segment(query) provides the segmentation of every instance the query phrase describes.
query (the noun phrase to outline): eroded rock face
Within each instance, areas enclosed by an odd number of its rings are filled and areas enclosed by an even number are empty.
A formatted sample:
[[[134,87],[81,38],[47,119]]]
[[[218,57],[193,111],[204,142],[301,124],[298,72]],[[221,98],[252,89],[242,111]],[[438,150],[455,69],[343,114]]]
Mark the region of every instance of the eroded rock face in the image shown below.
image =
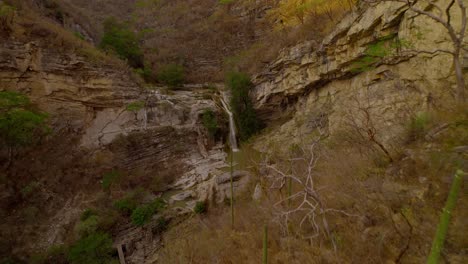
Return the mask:
[[[132,131],[149,130],[164,127],[184,128],[195,130],[199,129],[199,116],[205,108],[215,109],[215,105],[211,98],[204,96],[204,91],[177,91],[170,94],[164,94],[160,91],[163,87],[156,88],[152,90],[141,88],[128,70],[111,65],[90,63],[85,57],[72,53],[64,53],[50,48],[40,47],[35,42],[25,43],[8,41],[0,43],[0,90],[16,90],[28,95],[35,104],[42,110],[50,114],[54,130],[59,130],[65,128],[73,130],[77,135],[82,135],[81,146],[91,148],[109,144],[120,134],[126,135]],[[127,109],[128,105],[135,102],[140,103],[144,106],[131,112]]]
[[[378,130],[385,132],[384,141],[390,140],[396,135],[401,134],[402,128],[410,114],[436,107],[438,102],[451,97],[455,89],[455,78],[452,67],[452,57],[444,53],[426,54],[417,54],[411,50],[434,50],[438,48],[451,49],[451,44],[445,28],[424,16],[417,16],[400,3],[385,2],[351,14],[341,21],[333,32],[319,45],[312,43],[305,43],[282,52],[276,61],[271,64],[260,74],[254,78],[255,88],[251,94],[255,99],[255,106],[263,120],[271,121],[288,117],[289,121],[275,131],[277,141],[294,139],[299,140],[301,135],[309,133],[319,125],[328,129],[330,133],[337,133],[342,127],[344,123],[359,119],[363,108],[368,109]],[[360,69],[369,53],[368,49],[373,47],[387,54],[365,69]],[[460,19],[460,12],[454,9],[452,15],[455,26]]]
[[[178,181],[177,189],[190,191],[190,202],[205,198],[205,189],[199,189],[198,185],[207,181],[211,181],[220,168],[225,167],[225,154],[221,143],[212,142],[201,122],[201,114],[207,109],[218,110],[208,91],[200,87],[189,87],[185,90],[167,91],[165,87],[142,88],[126,69],[104,63],[91,63],[84,57],[69,51],[65,52],[42,46],[33,42],[25,43],[10,40],[0,42],[0,90],[18,91],[28,95],[33,103],[41,110],[49,113],[53,132],[49,140],[35,150],[28,151],[14,162],[8,176],[18,180],[18,188],[22,188],[31,182],[36,182],[42,188],[41,193],[53,193],[48,197],[36,196],[36,203],[40,209],[41,221],[23,226],[13,224],[19,216],[14,214],[5,216],[5,223],[0,226],[0,235],[13,226],[16,234],[11,243],[18,243],[17,252],[44,249],[67,240],[80,213],[103,194],[101,184],[102,176],[109,170],[119,170],[127,175],[125,188],[129,190],[143,186],[148,190],[156,192],[152,185],[160,181],[166,184]],[[0,205],[22,207],[14,202],[15,196],[10,190],[4,190],[2,184],[0,191]],[[129,109],[129,105],[136,103],[142,107]],[[56,221],[52,226],[48,220]],[[71,212],[64,216],[64,211]]]
[[[68,126],[76,130],[85,130],[97,113],[104,109],[117,109],[123,107],[126,103],[137,99],[140,95],[139,85],[133,80],[125,69],[119,69],[111,65],[96,65],[88,62],[86,58],[72,53],[65,53],[49,48],[40,47],[34,42],[25,43],[10,41],[1,41],[0,46],[0,85],[2,90],[15,90],[27,94],[40,109],[51,114],[52,121],[56,127]]]

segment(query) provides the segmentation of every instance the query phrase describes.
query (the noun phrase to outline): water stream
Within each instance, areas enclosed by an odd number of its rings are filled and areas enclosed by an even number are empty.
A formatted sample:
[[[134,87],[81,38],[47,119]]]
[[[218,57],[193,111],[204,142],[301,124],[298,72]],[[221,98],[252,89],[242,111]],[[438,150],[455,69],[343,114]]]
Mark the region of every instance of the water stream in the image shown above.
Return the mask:
[[[227,103],[226,104],[227,99],[226,92],[221,92],[222,96],[221,98],[221,102],[225,111],[228,115],[229,116],[229,120],[230,136],[229,135],[230,143],[231,147],[233,152],[237,152],[239,151],[237,143],[236,133],[236,129],[234,119],[233,114],[230,110]]]

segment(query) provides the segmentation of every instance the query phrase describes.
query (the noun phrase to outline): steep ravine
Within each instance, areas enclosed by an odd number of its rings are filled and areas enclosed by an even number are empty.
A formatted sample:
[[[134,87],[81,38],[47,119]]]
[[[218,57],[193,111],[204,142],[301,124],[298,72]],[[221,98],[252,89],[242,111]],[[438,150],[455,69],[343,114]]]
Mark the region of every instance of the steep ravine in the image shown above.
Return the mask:
[[[172,92],[166,87],[144,87],[128,69],[101,62],[90,62],[88,58],[73,52],[65,52],[34,41],[7,40],[0,43],[0,90],[14,90],[27,94],[38,108],[49,113],[52,132],[38,149],[24,149],[18,153],[11,169],[5,176],[18,179],[15,188],[0,187],[0,204],[4,220],[0,225],[0,233],[12,254],[44,250],[53,245],[70,242],[73,238],[75,225],[84,209],[125,196],[125,192],[142,187],[150,188],[157,179],[170,179],[164,190],[150,191],[144,198],[148,201],[162,196],[169,204],[168,217],[176,222],[191,214],[196,201],[223,203],[230,194],[226,144],[229,128],[220,93],[201,85],[190,85]],[[405,263],[416,263],[424,259],[430,238],[424,233],[432,228],[438,212],[428,204],[433,201],[443,201],[444,197],[430,194],[440,195],[449,176],[433,181],[425,176],[407,180],[406,164],[416,163],[429,155],[424,150],[438,151],[436,146],[427,143],[422,150],[409,148],[399,153],[393,147],[401,143],[409,119],[416,113],[435,109],[451,96],[456,81],[452,73],[450,57],[443,54],[425,55],[405,52],[405,49],[433,49],[435,44],[449,46],[444,29],[423,16],[416,16],[398,4],[383,3],[348,15],[322,43],[308,42],[283,51],[275,62],[269,65],[253,79],[255,86],[251,94],[260,117],[270,126],[250,143],[263,153],[282,152],[302,143],[304,139],[322,129],[332,136],[340,135],[342,128],[364,108],[375,118],[376,134],[388,145],[392,155],[401,155],[401,161],[387,167],[381,180],[372,170],[370,178],[358,184],[370,192],[357,194],[356,200],[341,204],[359,212],[371,207],[374,213],[357,224],[363,240],[376,237],[391,229],[385,248],[388,261],[399,260],[402,253],[411,253]],[[158,252],[162,245],[160,235],[152,231],[156,220],[144,228],[131,225],[126,218],[113,230],[114,246],[123,249],[127,263],[157,263]],[[382,41],[387,44],[401,40],[410,45],[395,50],[364,71],[356,71],[356,67],[366,55],[366,49]],[[223,138],[212,139],[202,124],[201,115],[205,109],[212,109],[223,121]],[[417,218],[422,227],[409,230],[400,206],[404,203],[429,213],[430,225]],[[122,189],[104,191],[101,186],[103,175],[112,170],[122,171],[125,175]],[[457,252],[463,239],[455,236],[450,243],[448,259],[458,261],[467,253]],[[249,179],[249,172],[235,172],[236,188],[245,188]],[[32,183],[38,186],[33,197],[23,197],[17,193]],[[411,239],[415,243],[401,250],[401,244]],[[383,219],[393,221],[391,226],[382,224]],[[329,159],[335,152],[327,152]],[[129,109],[136,102],[138,107]],[[458,219],[457,226],[464,226]]]
[[[25,251],[45,250],[51,246],[68,241],[74,225],[85,208],[98,204],[103,191],[100,186],[102,176],[111,169],[126,173],[126,188],[150,187],[156,179],[168,178],[170,196],[165,196],[175,215],[190,213],[196,200],[214,200],[223,201],[228,182],[216,180],[217,176],[222,176],[226,157],[222,142],[213,141],[200,121],[203,110],[210,109],[222,116],[223,110],[213,91],[201,85],[193,85],[177,91],[169,91],[164,87],[143,88],[127,69],[100,63],[91,63],[83,56],[69,52],[64,53],[34,42],[21,42],[9,40],[0,43],[0,86],[4,89],[25,93],[39,109],[48,113],[52,132],[36,151],[25,149],[19,152],[7,177],[17,178],[17,188],[21,189],[33,182],[40,187],[33,197],[18,203],[18,196],[11,190],[3,189],[1,202],[3,210],[17,212],[6,215],[1,228],[2,237],[8,238],[15,254]],[[151,257],[150,251],[158,248],[158,244],[145,240],[145,229],[124,226],[116,233],[115,246],[126,246],[128,263],[142,263],[142,258]],[[15,225],[11,224],[20,219],[25,206],[33,207],[37,221]],[[141,106],[129,111],[129,105],[136,104]],[[119,197],[117,191],[112,199]],[[6,235],[15,232],[15,236]]]

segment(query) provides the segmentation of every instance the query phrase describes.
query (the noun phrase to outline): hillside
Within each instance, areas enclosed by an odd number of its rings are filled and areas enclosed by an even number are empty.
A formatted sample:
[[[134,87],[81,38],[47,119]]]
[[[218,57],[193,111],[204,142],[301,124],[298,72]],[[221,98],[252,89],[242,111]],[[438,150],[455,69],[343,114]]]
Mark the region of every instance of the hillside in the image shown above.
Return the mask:
[[[103,36],[103,26],[106,19],[113,17],[128,24],[132,30],[139,35],[147,66],[157,73],[164,65],[175,63],[183,65],[187,73],[187,79],[191,82],[220,82],[224,77],[225,71],[237,68],[253,73],[272,60],[280,49],[286,46],[295,44],[305,39],[310,40],[320,38],[336,21],[328,19],[324,14],[317,14],[314,20],[323,21],[326,26],[317,28],[311,25],[313,21],[308,21],[299,27],[286,24],[286,19],[295,14],[279,15],[279,0],[247,1],[220,1],[216,0],[170,1],[166,0],[160,1],[145,0],[133,1],[78,1],[71,0],[61,1],[47,0],[35,4],[40,7],[41,11],[73,31],[78,32],[91,42],[99,44]],[[343,2],[340,6],[331,6],[330,12],[338,18],[349,9],[342,0],[335,0],[331,2]],[[284,30],[271,30],[276,28],[281,28]]]
[[[240,0],[236,1],[192,0],[79,1],[75,0],[0,0],[0,168],[0,264],[189,263],[467,263],[468,197],[466,182],[468,167],[468,118],[465,81],[468,74],[466,3],[456,0],[418,1],[411,5],[396,1]]]

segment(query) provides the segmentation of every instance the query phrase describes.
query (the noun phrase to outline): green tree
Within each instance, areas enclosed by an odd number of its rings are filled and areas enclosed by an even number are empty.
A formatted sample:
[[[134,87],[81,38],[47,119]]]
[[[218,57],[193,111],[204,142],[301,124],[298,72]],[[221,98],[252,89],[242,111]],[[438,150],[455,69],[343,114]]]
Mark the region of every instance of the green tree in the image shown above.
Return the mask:
[[[231,97],[231,106],[237,126],[239,131],[240,139],[244,141],[248,139],[257,132],[261,129],[261,124],[256,115],[253,105],[249,96],[249,91],[252,86],[250,79],[246,74],[237,72],[232,72],[234,73],[229,73],[226,79],[226,84],[230,89],[232,94]]]
[[[169,65],[165,65],[160,68],[157,75],[157,79],[162,83],[169,86],[171,88],[176,88],[184,83],[184,69],[182,65],[174,64],[167,64]]]
[[[214,138],[215,137],[218,130],[218,124],[215,112],[212,111],[214,110],[209,109],[205,109],[203,113],[202,114],[202,121],[204,126],[208,131],[209,135]]]
[[[69,254],[69,259],[72,264],[106,264],[115,263],[115,261],[112,257],[114,250],[112,246],[113,242],[111,237],[105,233],[95,233],[81,239],[74,244],[71,248]]]
[[[128,24],[117,21],[115,18],[111,17],[104,22],[104,34],[100,43],[99,47],[104,50],[110,50],[115,52],[119,57],[128,61],[129,65],[135,68],[140,68],[144,69],[145,66],[143,62],[143,53],[139,45],[139,40],[136,34],[130,29]]]
[[[10,164],[14,149],[18,147],[30,145],[36,143],[41,136],[47,133],[49,129],[46,123],[47,115],[36,110],[32,106],[30,100],[26,96],[16,92],[2,91],[4,92],[0,92],[0,140],[3,144],[2,145],[7,146],[9,151],[9,159],[7,164],[7,168]]]

